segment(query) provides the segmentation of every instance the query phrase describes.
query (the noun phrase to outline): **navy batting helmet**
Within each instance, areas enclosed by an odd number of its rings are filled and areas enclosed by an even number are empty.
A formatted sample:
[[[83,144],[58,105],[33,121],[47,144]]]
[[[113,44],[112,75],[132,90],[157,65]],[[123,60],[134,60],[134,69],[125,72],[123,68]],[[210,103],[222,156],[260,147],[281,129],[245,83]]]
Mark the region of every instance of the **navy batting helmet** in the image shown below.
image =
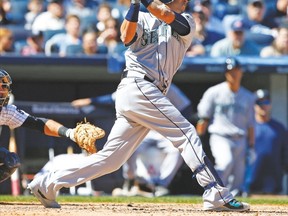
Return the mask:
[[[238,60],[234,57],[228,57],[227,59],[226,57],[225,64],[225,71],[229,71],[235,68],[240,68],[241,66]]]
[[[0,68],[0,108],[7,105],[9,101],[10,97],[11,91],[10,85],[12,84],[12,80],[9,74],[4,70]]]
[[[173,1],[175,0],[160,0],[162,3],[167,4],[172,2]]]

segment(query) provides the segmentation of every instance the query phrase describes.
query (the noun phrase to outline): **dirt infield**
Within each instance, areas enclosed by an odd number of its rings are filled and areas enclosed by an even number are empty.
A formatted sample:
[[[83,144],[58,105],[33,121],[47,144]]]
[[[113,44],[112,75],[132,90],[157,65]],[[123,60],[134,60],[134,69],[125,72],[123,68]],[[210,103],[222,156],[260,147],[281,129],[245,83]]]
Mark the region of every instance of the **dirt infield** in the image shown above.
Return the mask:
[[[249,212],[236,213],[226,212],[205,212],[201,210],[201,204],[175,204],[171,203],[167,204],[139,203],[77,203],[73,204],[69,203],[61,203],[61,209],[47,209],[38,203],[36,202],[29,203],[1,202],[0,215],[3,216],[40,216],[44,215],[55,216],[67,216],[65,215],[74,216],[90,216],[94,215],[101,216],[142,216],[146,215],[153,216],[183,216],[187,215],[192,216],[200,216],[213,215],[224,216],[231,215],[229,216],[246,215],[260,216],[273,215],[288,215],[288,205],[281,206],[277,205],[252,205]]]

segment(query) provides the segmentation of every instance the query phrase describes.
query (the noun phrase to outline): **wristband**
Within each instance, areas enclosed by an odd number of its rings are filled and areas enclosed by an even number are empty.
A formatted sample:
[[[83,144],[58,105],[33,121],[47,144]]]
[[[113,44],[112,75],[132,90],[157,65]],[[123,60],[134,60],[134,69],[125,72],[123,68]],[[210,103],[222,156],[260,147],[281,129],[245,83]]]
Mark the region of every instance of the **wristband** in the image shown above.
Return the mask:
[[[140,4],[130,4],[130,7],[125,17],[125,19],[131,22],[137,22],[138,20],[138,16],[140,8]]]
[[[66,126],[61,126],[58,130],[58,135],[62,137],[67,137],[66,133],[67,133],[68,128],[64,127]]]
[[[147,8],[153,1],[154,0],[141,0],[141,3]]]

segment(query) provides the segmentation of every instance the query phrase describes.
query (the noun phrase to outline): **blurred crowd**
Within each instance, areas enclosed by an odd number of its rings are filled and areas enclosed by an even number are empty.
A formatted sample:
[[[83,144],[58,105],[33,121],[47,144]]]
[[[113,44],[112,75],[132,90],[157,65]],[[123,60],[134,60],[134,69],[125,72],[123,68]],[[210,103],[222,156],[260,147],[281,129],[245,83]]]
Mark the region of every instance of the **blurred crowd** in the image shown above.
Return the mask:
[[[0,0],[0,55],[9,55],[14,54],[26,56],[33,55],[44,55],[48,56],[55,55],[63,56],[104,54],[117,52],[121,53],[126,49],[120,41],[119,27],[130,5],[130,0]],[[196,30],[194,39],[188,51],[186,56],[210,56],[215,57],[233,55],[254,55],[263,57],[288,55],[288,0],[191,0],[187,12],[192,14],[196,22]]]

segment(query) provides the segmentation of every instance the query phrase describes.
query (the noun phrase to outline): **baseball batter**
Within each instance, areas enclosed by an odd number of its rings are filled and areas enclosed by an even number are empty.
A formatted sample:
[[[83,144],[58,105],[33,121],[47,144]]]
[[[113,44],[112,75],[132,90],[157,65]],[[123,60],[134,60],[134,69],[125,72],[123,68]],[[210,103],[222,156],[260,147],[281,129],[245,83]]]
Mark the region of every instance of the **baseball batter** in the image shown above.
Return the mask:
[[[122,75],[122,79],[117,89],[116,96],[116,114],[117,118],[105,145],[102,150],[79,161],[79,165],[72,168],[49,173],[42,177],[33,180],[28,187],[45,207],[52,208],[61,208],[56,201],[57,191],[63,187],[72,187],[114,171],[120,168],[135,151],[142,140],[151,129],[156,131],[168,139],[180,152],[184,160],[194,173],[199,183],[205,190],[203,196],[204,210],[217,210],[244,211],[250,208],[249,204],[238,202],[222,183],[211,163],[203,151],[201,142],[192,124],[184,118],[175,106],[169,101],[165,95],[174,75],[179,68],[185,55],[186,50],[190,46],[195,28],[195,24],[191,15],[184,12],[189,0],[160,1],[156,0],[141,0],[142,4],[147,8],[148,12],[140,12],[140,0],[132,0],[127,14],[121,26],[121,39],[128,48],[125,54],[126,62],[126,68]]]
[[[0,125],[6,125],[13,129],[19,127],[25,127],[30,129],[37,130],[49,136],[53,136],[58,137],[60,136],[69,138],[74,140],[74,133],[73,129],[67,128],[61,124],[51,119],[42,118],[33,116],[18,108],[14,105],[8,104],[11,94],[11,88],[12,80],[9,74],[4,70],[0,68]],[[9,151],[3,147],[0,147],[0,182],[2,182],[10,177],[13,173],[20,165],[20,160],[17,154]]]

